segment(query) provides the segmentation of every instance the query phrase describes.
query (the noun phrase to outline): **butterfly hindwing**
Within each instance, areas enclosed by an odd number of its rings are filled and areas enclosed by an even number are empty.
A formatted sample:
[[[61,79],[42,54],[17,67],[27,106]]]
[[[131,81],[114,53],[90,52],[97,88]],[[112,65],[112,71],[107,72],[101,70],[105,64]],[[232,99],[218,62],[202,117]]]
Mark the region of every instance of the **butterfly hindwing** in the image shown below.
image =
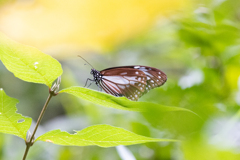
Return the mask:
[[[144,72],[147,77],[147,81],[146,84],[147,82],[146,88],[144,94],[148,92],[150,90],[161,86],[167,81],[167,77],[165,73],[160,70],[153,67],[143,66],[139,66],[139,68],[138,69]]]

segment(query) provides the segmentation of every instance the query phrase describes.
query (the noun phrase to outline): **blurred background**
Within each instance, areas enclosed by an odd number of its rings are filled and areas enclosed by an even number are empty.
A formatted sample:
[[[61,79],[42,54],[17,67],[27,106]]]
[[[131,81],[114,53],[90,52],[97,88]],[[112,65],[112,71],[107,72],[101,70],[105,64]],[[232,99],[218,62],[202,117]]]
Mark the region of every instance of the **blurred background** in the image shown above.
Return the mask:
[[[90,71],[91,67],[76,55],[81,55],[98,70],[116,66],[141,64],[161,69],[168,75],[168,82],[163,86],[153,90],[143,96],[140,100],[171,106],[186,108],[191,110],[198,114],[201,118],[193,114],[184,112],[162,113],[156,108],[152,108],[146,113],[136,113],[97,106],[91,103],[66,94],[61,94],[52,99],[36,136],[54,129],[60,129],[73,133],[88,126],[98,124],[108,124],[126,129],[138,134],[158,138],[173,138],[182,140],[182,143],[171,143],[167,142],[151,143],[122,147],[102,148],[94,146],[82,147],[65,147],[43,142],[38,142],[32,147],[28,156],[29,160],[53,159],[60,160],[119,160],[126,156],[125,160],[229,160],[240,159],[240,123],[239,119],[240,89],[240,1],[234,0],[198,0],[194,1],[178,0],[126,0],[74,0],[70,1],[58,0],[0,0],[0,31],[12,39],[24,44],[33,46],[59,60],[63,68],[61,88],[73,86],[84,86],[86,79],[91,78]],[[27,83],[16,78],[0,63],[0,88],[4,89],[6,94],[19,100],[18,112],[36,120],[48,95],[48,88],[40,84]],[[21,159],[25,149],[23,140],[13,136],[0,134],[0,160]],[[90,88],[97,89],[93,84]]]

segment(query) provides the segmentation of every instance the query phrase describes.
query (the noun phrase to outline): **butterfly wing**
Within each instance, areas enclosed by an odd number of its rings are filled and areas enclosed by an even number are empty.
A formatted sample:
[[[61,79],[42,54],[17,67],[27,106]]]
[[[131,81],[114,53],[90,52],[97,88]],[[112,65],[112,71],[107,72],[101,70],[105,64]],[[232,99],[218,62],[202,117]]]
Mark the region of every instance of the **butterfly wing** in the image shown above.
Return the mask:
[[[142,71],[141,70],[126,66],[127,67],[122,66],[124,67],[118,67],[110,68],[100,71],[101,75],[102,75],[102,79],[99,84],[103,88],[105,92],[116,96],[124,96],[131,100],[135,100],[135,101],[142,96],[145,90],[147,83],[146,84],[147,78],[146,74]]]
[[[147,82],[146,88],[144,92],[144,94],[148,92],[150,90],[161,86],[167,81],[167,77],[165,73],[158,69],[153,67],[143,66],[134,66],[135,68],[140,70],[144,72],[147,78],[146,84]]]

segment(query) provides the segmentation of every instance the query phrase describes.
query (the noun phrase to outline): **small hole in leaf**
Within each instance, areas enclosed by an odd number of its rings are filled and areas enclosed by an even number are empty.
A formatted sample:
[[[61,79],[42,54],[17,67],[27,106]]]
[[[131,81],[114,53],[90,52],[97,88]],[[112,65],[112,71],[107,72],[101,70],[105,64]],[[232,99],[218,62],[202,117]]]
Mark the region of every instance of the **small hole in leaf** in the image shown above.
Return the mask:
[[[20,119],[19,121],[18,119],[18,123],[21,123],[25,121],[24,119]]]

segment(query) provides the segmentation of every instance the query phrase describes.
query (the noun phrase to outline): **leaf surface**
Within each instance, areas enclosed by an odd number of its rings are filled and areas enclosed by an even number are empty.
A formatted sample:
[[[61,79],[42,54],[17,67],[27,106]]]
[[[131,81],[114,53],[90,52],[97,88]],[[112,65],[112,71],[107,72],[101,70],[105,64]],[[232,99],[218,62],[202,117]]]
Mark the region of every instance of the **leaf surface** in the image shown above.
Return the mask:
[[[124,110],[133,111],[148,111],[151,106],[151,108],[155,108],[157,107],[161,112],[165,112],[182,111],[190,112],[196,115],[196,113],[195,113],[190,110],[183,108],[178,107],[174,107],[166,106],[154,103],[148,102],[140,102],[131,101],[124,97],[116,97],[105,93],[92,90],[87,88],[79,87],[70,87],[60,91],[59,93],[66,93],[71,94],[82,99],[89,101],[93,103],[107,107]]]
[[[18,102],[18,100],[7,96],[2,88],[0,88],[0,132],[3,133],[12,134],[21,138],[26,139],[26,134],[30,127],[32,119],[27,117],[25,117],[18,113],[16,113],[17,110],[16,105]]]
[[[0,32],[0,58],[3,63],[7,69],[11,72],[17,77],[25,81],[29,82],[40,83],[45,84],[50,88],[53,81],[62,74],[62,71],[61,64],[56,60],[50,56],[41,52],[41,51],[36,48],[18,43],[8,38]]]
[[[83,146],[96,145],[102,147],[111,147],[121,145],[128,145],[144,143],[149,142],[170,141],[176,141],[178,140],[168,139],[159,139],[142,136],[126,130],[122,128],[115,127],[108,125],[103,125],[105,124],[101,125],[96,125],[88,127],[80,131],[76,131],[76,133],[74,134],[70,134],[67,132],[59,130],[54,130],[46,133],[37,138],[36,141],[43,141],[50,142],[55,144],[71,146]]]

